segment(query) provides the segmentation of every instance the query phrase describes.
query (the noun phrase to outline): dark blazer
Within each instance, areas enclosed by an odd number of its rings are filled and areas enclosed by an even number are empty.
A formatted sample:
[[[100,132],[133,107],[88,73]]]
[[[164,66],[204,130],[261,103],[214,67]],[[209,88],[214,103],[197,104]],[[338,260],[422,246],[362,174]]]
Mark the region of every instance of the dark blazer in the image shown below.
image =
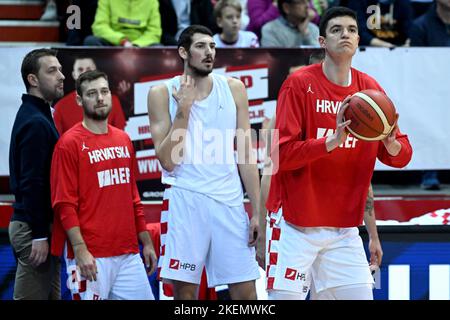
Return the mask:
[[[50,168],[53,150],[59,136],[52,117],[50,105],[42,99],[25,93],[22,97],[22,103],[16,116],[12,131],[11,138],[9,156],[10,183],[11,191],[15,195],[14,212],[11,221],[23,221],[30,224],[33,239],[49,237],[49,227],[53,220],[53,212],[51,206],[50,181]]]

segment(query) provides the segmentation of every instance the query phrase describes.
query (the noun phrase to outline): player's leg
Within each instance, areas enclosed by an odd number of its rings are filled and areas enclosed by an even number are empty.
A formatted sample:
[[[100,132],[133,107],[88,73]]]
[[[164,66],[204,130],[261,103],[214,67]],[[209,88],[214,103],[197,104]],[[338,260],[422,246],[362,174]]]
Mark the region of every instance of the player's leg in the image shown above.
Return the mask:
[[[173,291],[174,299],[177,300],[197,300],[198,298],[198,294],[199,284],[197,284],[179,281],[173,280],[171,282],[173,287]]]
[[[256,293],[255,280],[260,277],[258,265],[255,258],[255,247],[248,247],[249,219],[243,205],[231,207],[210,199],[208,205],[212,230],[212,238],[210,250],[207,258],[206,265],[208,284],[211,287],[228,284],[230,289],[230,294],[232,299],[256,299]]]
[[[229,290],[230,296],[232,300],[256,300],[257,298],[256,291],[255,282],[256,281],[252,280],[251,281],[247,281],[239,283],[229,284]]]
[[[321,228],[323,237],[328,239],[328,243],[327,247],[323,249],[314,263],[312,271],[318,296],[322,299],[326,299],[328,294],[330,299],[346,299],[349,295],[353,296],[353,291],[360,295],[362,299],[373,299],[372,291],[373,279],[370,272],[369,266],[361,238],[359,236],[357,228]],[[322,292],[329,290],[331,292]]]
[[[128,254],[113,258],[118,260],[116,265],[117,271],[110,293],[109,298],[113,300],[154,300],[154,298],[144,264],[140,255],[138,254]]]
[[[170,283],[173,285],[174,299],[197,299],[198,286],[201,280],[201,276],[211,239],[210,223],[207,214],[208,204],[204,202],[206,197],[198,193],[174,187],[165,190],[165,198],[167,210],[162,212],[161,217],[161,252],[159,264],[161,269],[160,276],[165,283]]]
[[[373,300],[372,286],[368,284],[356,284],[354,285],[349,285],[332,288],[327,289],[317,293],[315,300]]]

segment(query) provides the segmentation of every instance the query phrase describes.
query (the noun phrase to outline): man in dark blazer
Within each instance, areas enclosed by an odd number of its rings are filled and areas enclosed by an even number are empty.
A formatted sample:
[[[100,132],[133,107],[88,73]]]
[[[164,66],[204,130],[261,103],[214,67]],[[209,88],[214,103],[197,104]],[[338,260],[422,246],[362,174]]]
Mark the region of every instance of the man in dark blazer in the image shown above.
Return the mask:
[[[51,224],[53,220],[53,213],[51,208],[50,187],[50,166],[54,147],[59,136],[53,121],[51,104],[53,100],[63,97],[63,82],[65,78],[61,71],[61,67],[54,50],[46,49],[36,49],[27,54],[22,63],[21,72],[27,93],[22,95],[22,103],[16,116],[11,136],[9,159],[10,179],[11,190],[15,196],[14,210],[9,227],[9,236],[17,261],[17,267],[14,290],[14,300],[29,299],[35,300],[54,299],[60,299],[60,270],[59,259],[50,255],[49,247]]]

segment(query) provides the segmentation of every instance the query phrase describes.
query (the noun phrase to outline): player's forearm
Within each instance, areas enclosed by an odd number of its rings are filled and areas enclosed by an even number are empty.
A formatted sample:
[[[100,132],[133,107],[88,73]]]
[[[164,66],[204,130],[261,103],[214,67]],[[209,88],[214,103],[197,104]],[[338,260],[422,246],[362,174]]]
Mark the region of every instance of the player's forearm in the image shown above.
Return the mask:
[[[156,151],[158,158],[163,168],[168,171],[173,171],[175,167],[181,163],[183,159],[184,155],[184,150],[186,143],[186,137],[189,119],[189,115],[190,109],[184,108],[178,108],[176,116],[174,120],[171,128],[168,134],[159,146]]]
[[[266,203],[270,187],[270,185],[271,175],[263,175],[261,179],[261,188],[260,195],[259,208],[260,214],[262,218],[261,221],[265,218],[266,207]]]
[[[326,145],[325,138],[321,138],[317,139],[309,139],[305,141],[290,141],[283,144],[279,145],[279,169],[283,171],[295,170],[300,168],[311,162],[319,159],[329,155],[329,152]],[[276,150],[272,152],[272,159],[276,159]]]
[[[138,233],[138,237],[143,246],[149,245],[152,245],[153,247],[153,243],[151,239],[148,231],[143,231]]]
[[[259,206],[259,222],[261,233],[261,234],[265,236],[266,228],[266,213],[267,215],[266,203],[270,187],[271,177],[273,176],[269,175],[263,175],[261,179],[261,186]]]
[[[87,248],[79,227],[77,226],[78,227],[74,227],[66,231],[68,237],[74,251],[75,252],[79,247],[83,247]]]
[[[260,195],[260,191],[258,171],[256,164],[239,164],[238,166],[241,177],[245,188],[251,203],[252,209],[252,215],[259,218],[259,214],[261,214],[259,211]]]
[[[371,187],[370,185],[369,190],[367,197],[365,209],[364,214],[364,223],[370,239],[378,239],[378,234],[377,230],[375,213],[374,208],[374,198],[372,186]]]

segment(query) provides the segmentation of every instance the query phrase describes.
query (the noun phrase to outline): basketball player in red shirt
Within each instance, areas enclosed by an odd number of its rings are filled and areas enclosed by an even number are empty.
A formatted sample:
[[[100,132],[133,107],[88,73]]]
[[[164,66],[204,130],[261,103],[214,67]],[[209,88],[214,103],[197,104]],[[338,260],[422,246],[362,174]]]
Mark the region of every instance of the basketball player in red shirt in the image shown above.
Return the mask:
[[[351,95],[365,89],[384,90],[373,78],[351,67],[352,58],[358,46],[359,38],[356,14],[347,8],[335,7],[328,10],[321,19],[319,43],[326,52],[324,62],[305,67],[288,77],[281,87],[277,103],[276,125],[279,135],[273,142],[272,160],[278,162],[279,168],[278,173],[272,177],[272,186],[278,187],[284,215],[276,222],[280,230],[278,235],[279,241],[276,247],[271,250],[268,273],[269,299],[305,299],[312,279],[317,294],[316,299],[373,299],[372,289],[373,281],[357,226],[361,225],[370,183],[376,159],[392,167],[404,167],[411,160],[412,150],[407,137],[396,127],[390,135],[382,141],[366,142],[349,135],[345,128],[351,123],[342,119]]]
[[[51,186],[52,204],[55,211],[54,230],[52,241],[52,254],[59,255],[65,250],[69,287],[75,300],[121,299],[148,300],[153,298],[145,267],[139,254],[138,237],[143,245],[143,254],[148,273],[154,272],[156,265],[156,256],[151,239],[146,227],[143,211],[135,180],[135,161],[133,147],[127,133],[108,124],[107,119],[111,109],[111,94],[106,74],[98,71],[89,71],[81,74],[76,83],[77,101],[84,111],[83,121],[67,131],[57,144],[53,156],[51,170]]]

